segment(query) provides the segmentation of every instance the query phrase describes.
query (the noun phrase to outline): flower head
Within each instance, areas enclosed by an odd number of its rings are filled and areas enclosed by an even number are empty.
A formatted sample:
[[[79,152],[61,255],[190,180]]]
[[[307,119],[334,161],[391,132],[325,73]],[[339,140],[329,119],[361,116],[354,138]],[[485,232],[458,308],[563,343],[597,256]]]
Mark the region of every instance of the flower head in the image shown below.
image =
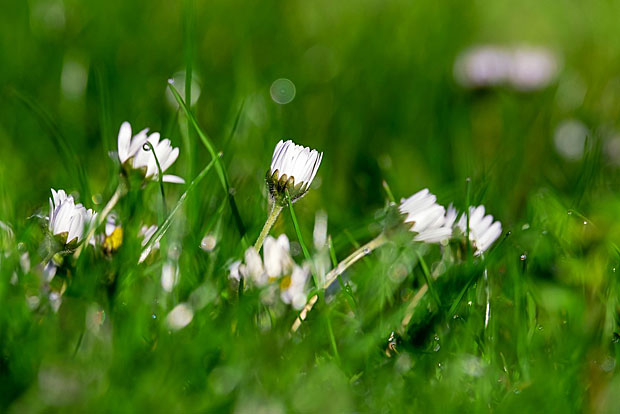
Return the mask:
[[[131,125],[125,121],[121,126],[118,137],[118,154],[121,164],[126,168],[141,171],[146,179],[154,180],[158,180],[158,172],[157,162],[158,160],[162,173],[168,169],[176,160],[179,154],[179,148],[173,148],[169,139],[164,139],[160,141],[160,134],[156,132],[147,135],[149,129],[144,129],[132,137]],[[164,182],[179,183],[184,183],[183,178],[173,175],[163,175],[162,179]],[[150,146],[147,142],[151,144],[155,152],[155,157]]]
[[[483,205],[476,207],[471,206],[469,209],[469,238],[475,250],[475,255],[480,255],[490,247],[498,238],[501,234],[502,230],[501,223],[498,221],[493,222],[493,216],[489,215],[485,215],[485,209]],[[467,217],[464,212],[457,223],[457,227],[465,234],[467,233]]]
[[[283,203],[285,199],[285,190],[288,190],[292,201],[295,201],[303,196],[308,190],[317,172],[321,162],[323,154],[314,149],[297,145],[290,140],[284,141],[280,140],[274,151],[270,168],[267,174],[267,181],[271,197],[275,200]]]
[[[305,306],[307,298],[307,294],[305,290],[305,285],[309,275],[309,271],[307,266],[302,267],[295,265],[290,276],[284,276],[281,281],[280,286],[280,295],[281,299],[284,303],[292,305],[296,309],[300,309]]]
[[[235,261],[229,267],[229,277],[238,281],[242,279],[248,280],[256,286],[275,288],[277,280],[280,290],[280,296],[283,302],[297,308],[303,307],[306,302],[306,296],[304,288],[309,275],[309,270],[307,266],[301,267],[296,264],[290,255],[290,245],[287,236],[283,234],[276,238],[267,235],[263,249],[263,259],[253,246],[245,250],[244,261]]]
[[[439,243],[446,240],[449,240],[452,235],[452,230],[453,224],[456,218],[456,210],[450,206],[447,212],[445,208],[436,202],[436,196],[430,193],[428,189],[423,189],[406,199],[402,199],[399,207],[399,211],[406,216],[404,222],[411,225],[410,231],[416,233],[414,240],[429,243]]]
[[[265,241],[263,250],[264,258],[264,267],[268,278],[273,279],[280,277],[282,275],[289,273],[294,263],[290,255],[290,246],[288,238],[285,234],[281,234],[278,238],[268,237]]]
[[[118,250],[122,244],[123,240],[123,229],[116,214],[111,212],[106,219],[105,227],[104,232],[100,237],[100,241],[103,249],[105,253],[110,254]]]
[[[51,189],[52,196],[49,200],[50,211],[48,219],[48,228],[54,236],[57,236],[62,244],[66,245],[74,242],[79,243],[85,235],[85,230],[93,224],[96,216],[92,209],[87,209],[80,204],[76,204],[72,196],[66,194],[65,190],[57,190]]]

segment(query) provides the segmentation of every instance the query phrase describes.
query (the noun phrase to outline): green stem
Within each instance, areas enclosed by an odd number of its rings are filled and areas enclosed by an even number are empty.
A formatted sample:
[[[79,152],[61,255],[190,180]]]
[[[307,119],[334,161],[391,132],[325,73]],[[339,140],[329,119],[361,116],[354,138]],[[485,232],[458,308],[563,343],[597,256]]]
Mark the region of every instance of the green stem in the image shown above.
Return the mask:
[[[194,191],[194,190],[199,183],[207,174],[215,164],[216,159],[219,159],[220,153],[217,158],[212,159],[210,162],[190,184],[185,192],[183,193],[162,224],[151,237],[144,247],[139,260],[139,264],[146,258],[151,250],[153,245],[162,238],[170,226],[174,215],[184,203],[189,194]]]
[[[158,181],[159,183],[162,202],[162,213],[160,219],[160,225],[164,218],[167,214],[166,209],[167,211],[165,200],[165,193],[163,183],[163,172],[160,164],[154,147],[151,142],[147,141],[144,145],[148,146],[155,160],[158,171]]]
[[[293,223],[295,231],[301,246],[304,256],[307,261],[311,261],[310,254],[304,241],[301,232],[297,219],[288,190],[287,188],[286,193],[286,198]]]
[[[255,250],[258,252],[261,248],[266,237],[268,235],[271,228],[275,223],[279,215],[283,208],[283,206],[277,203],[273,203],[270,213],[260,234],[254,246]]]
[[[172,80],[169,80],[169,88],[180,106],[184,111],[192,126],[193,126],[204,145],[211,155],[213,160],[216,162],[215,167],[217,173],[222,186],[227,195],[229,202],[237,228],[241,237],[241,241],[245,249],[247,245],[246,236],[246,231],[233,195],[230,188],[226,171],[221,160],[221,156],[216,153],[214,145],[211,142],[208,136],[200,127],[189,107],[182,98],[177,90],[174,86]]]
[[[422,255],[418,251],[417,253],[420,264],[422,268],[425,281],[428,286],[431,295],[439,307],[441,307],[441,302],[439,297],[437,293],[434,288],[432,281],[431,282],[432,277],[430,274],[428,267]]]
[[[381,233],[374,239],[359,248],[341,262],[326,275],[323,290],[327,289],[333,282],[351,266],[361,259],[369,254],[374,250],[386,243],[388,240],[384,233]],[[313,295],[304,308],[299,314],[291,328],[292,332],[296,332],[306,318],[318,299],[318,295]]]

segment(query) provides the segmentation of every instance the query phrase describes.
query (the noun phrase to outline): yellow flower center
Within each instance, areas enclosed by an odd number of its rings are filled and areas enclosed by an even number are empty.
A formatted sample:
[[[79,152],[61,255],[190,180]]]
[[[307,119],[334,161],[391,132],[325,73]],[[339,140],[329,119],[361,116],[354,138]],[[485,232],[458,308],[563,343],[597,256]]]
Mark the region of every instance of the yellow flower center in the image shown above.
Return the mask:
[[[281,281],[280,284],[280,289],[283,291],[287,290],[290,287],[291,283],[291,277],[289,276],[284,276]]]
[[[104,250],[111,253],[117,250],[122,245],[123,233],[123,229],[120,227],[116,227],[112,233],[104,239],[103,246]]]

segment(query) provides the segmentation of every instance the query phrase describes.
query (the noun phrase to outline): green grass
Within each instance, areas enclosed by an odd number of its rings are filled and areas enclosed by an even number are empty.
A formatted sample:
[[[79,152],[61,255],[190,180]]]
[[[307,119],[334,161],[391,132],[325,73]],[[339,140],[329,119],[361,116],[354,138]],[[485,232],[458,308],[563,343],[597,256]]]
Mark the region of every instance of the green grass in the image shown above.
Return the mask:
[[[0,229],[0,412],[29,412],[615,412],[620,404],[619,347],[620,195],[618,156],[612,151],[620,126],[620,30],[617,26],[618,6],[608,2],[474,2],[331,2],[153,1],[145,2],[33,0],[6,4],[0,17],[0,220],[13,230]],[[330,269],[387,228],[390,241],[352,265],[325,293],[316,289],[318,273],[307,282],[309,296],[318,293],[319,300],[296,333],[289,332],[298,312],[281,304],[265,306],[258,288],[239,289],[228,277],[228,266],[256,241],[269,211],[264,177],[276,142],[289,138],[325,152],[313,189],[290,209],[284,208],[270,234],[288,234],[297,264],[308,256],[324,258]],[[131,187],[114,208],[123,226],[123,244],[112,256],[87,247],[77,260],[66,255],[53,280],[45,282],[40,261],[45,257],[47,200],[50,187],[72,191],[86,207],[101,211],[118,186],[120,166],[114,154],[119,125],[127,119],[136,131],[148,127],[170,138],[181,154],[169,172],[184,177],[187,185],[164,184],[165,210],[159,183]],[[410,233],[394,230],[390,204],[428,186],[443,205],[483,205],[503,226],[503,234],[482,260],[454,242],[448,249],[412,243]],[[453,80],[453,61],[466,46],[483,43],[545,45],[563,60],[556,80],[540,91],[518,92],[506,87],[467,91]],[[571,162],[557,154],[552,136],[565,119],[577,119],[590,130],[585,157]],[[137,235],[141,225],[160,224],[160,248],[138,265],[143,248]],[[278,77],[293,81],[297,96],[284,106],[271,100],[269,88]],[[328,247],[318,252],[312,242],[315,215],[320,209],[328,214]],[[166,315],[183,302],[195,309],[192,322],[181,330],[170,329]],[[76,94],[61,79],[72,61],[82,68],[86,81]],[[165,264],[179,267],[179,281],[170,293],[162,289],[161,276]],[[56,313],[49,302],[49,291],[62,291],[62,303]],[[216,238],[215,248],[203,251],[200,246],[206,234]],[[184,84],[167,84],[179,70],[187,73]],[[194,105],[185,105],[197,97],[191,82],[200,82],[200,95]],[[410,305],[425,283],[431,288]]]

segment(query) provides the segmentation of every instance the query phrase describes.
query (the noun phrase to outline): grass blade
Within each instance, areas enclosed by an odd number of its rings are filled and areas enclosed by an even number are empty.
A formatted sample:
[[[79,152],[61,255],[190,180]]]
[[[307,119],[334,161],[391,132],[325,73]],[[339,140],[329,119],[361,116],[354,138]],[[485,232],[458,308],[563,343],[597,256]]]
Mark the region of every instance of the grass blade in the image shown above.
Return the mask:
[[[146,244],[141,254],[139,262],[142,262],[150,252],[154,244],[160,240],[164,236],[171,224],[174,214],[181,208],[188,196],[204,178],[213,166],[216,165],[216,161],[219,157],[212,159],[212,160],[190,184],[187,189],[182,195],[170,212],[166,219],[149,240]]]
[[[182,98],[174,86],[173,81],[169,79],[169,87],[178,103],[184,111],[187,117],[203,143],[215,161],[216,170],[222,186],[228,196],[229,202],[237,228],[242,238],[242,242],[245,249],[247,246],[247,241],[245,238],[246,230],[242,220],[237,206],[232,193],[231,193],[226,171],[222,163],[221,158],[217,156],[214,147],[206,133],[201,129],[191,111]]]

